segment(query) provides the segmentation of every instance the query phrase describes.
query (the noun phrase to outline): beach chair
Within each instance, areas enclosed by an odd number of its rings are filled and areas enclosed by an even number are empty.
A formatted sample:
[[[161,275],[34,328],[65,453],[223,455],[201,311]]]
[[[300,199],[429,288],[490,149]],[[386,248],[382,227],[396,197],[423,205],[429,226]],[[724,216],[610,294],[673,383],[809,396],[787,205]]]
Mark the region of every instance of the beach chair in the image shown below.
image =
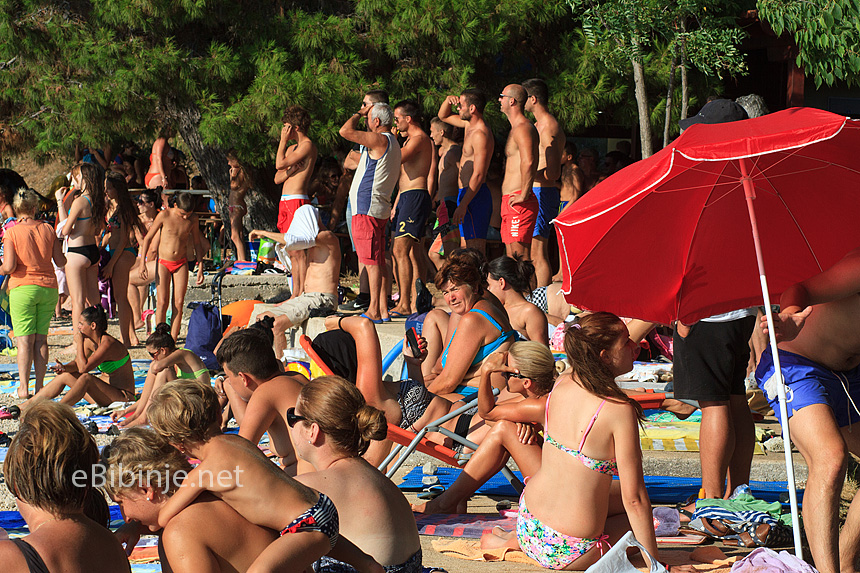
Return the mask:
[[[429,440],[426,436],[428,432],[439,432],[454,441],[474,450],[478,448],[477,444],[443,427],[444,423],[476,406],[477,398],[458,409],[432,422],[416,433],[389,423],[387,438],[395,444],[391,452],[380,465],[378,469],[391,478],[411,454],[418,451],[449,465],[460,467],[467,462],[469,455]],[[298,341],[313,363],[323,372],[328,375],[334,374],[314,350],[309,337],[303,334]],[[506,465],[501,471],[517,492],[521,492],[524,486]],[[494,393],[499,394],[497,388]]]

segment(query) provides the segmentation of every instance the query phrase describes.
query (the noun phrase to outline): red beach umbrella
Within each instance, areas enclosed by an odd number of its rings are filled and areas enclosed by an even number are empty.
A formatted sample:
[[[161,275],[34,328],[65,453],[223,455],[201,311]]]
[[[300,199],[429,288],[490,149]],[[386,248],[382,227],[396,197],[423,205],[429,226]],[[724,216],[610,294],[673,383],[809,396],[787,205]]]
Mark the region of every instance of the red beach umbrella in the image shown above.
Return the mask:
[[[831,266],[860,243],[860,122],[812,108],[794,108],[753,119],[713,125],[694,124],[670,145],[654,155],[611,176],[582,197],[555,220],[562,255],[563,291],[570,304],[668,324],[677,319],[688,324],[717,313],[764,304],[773,334],[770,301],[791,285]],[[788,428],[783,424],[797,555],[801,554]],[[780,401],[785,421],[784,390],[781,386]],[[771,333],[771,346],[776,356],[776,342]]]

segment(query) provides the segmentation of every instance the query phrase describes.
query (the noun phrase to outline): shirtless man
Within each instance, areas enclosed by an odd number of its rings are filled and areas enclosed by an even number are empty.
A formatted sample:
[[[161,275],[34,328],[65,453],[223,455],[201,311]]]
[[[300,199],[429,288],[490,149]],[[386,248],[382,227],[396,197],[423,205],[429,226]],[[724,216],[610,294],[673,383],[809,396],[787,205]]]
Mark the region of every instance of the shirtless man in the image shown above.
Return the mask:
[[[571,141],[566,141],[563,148],[561,178],[560,197],[558,214],[560,214],[571,204],[583,195],[585,191],[585,185],[583,173],[576,162],[577,152],[577,146]],[[558,271],[552,278],[552,282],[561,282],[563,278],[562,275],[562,269],[559,251],[558,256]]]
[[[168,127],[164,127],[153,144],[150,159],[150,166],[148,171],[144,177],[144,182],[147,189],[154,189],[160,186],[165,189],[170,188],[170,168],[172,161],[168,154],[172,152],[171,148],[168,144],[168,140],[173,134],[172,128]]]
[[[307,192],[312,176],[317,157],[317,148],[307,134],[310,124],[310,117],[307,111],[298,105],[287,108],[283,116],[283,126],[275,164],[277,170],[274,181],[276,185],[283,184],[279,207],[277,228],[279,232],[284,233],[288,231],[295,211],[303,205],[311,203]],[[291,297],[296,297],[304,292],[304,280],[307,270],[307,259],[304,251],[288,251],[290,259],[293,279]],[[294,145],[288,147],[288,141],[297,141]]]
[[[431,200],[428,188],[428,177],[433,158],[433,146],[431,140],[421,127],[420,108],[416,102],[405,99],[394,106],[394,121],[399,132],[407,137],[401,149],[401,163],[398,194],[392,211],[394,226],[392,251],[396,264],[396,273],[400,296],[396,306],[390,310],[390,315],[396,318],[405,317],[417,311],[414,279],[423,276],[422,256],[418,257],[416,246],[424,235],[424,230],[431,207]]]
[[[530,259],[530,250],[539,208],[538,201],[532,189],[538,163],[538,149],[539,139],[538,132],[524,114],[524,103],[527,98],[526,90],[520,85],[512,84],[505,87],[499,98],[502,113],[508,118],[511,126],[505,148],[506,163],[502,187],[502,197],[501,208],[502,222],[501,233],[507,256],[512,257],[519,255],[526,259]]]
[[[485,254],[486,249],[486,240],[492,208],[492,196],[485,180],[493,152],[494,142],[493,134],[482,117],[487,98],[478,89],[467,89],[462,92],[460,96],[448,95],[440,108],[438,117],[450,125],[463,128],[465,132],[460,163],[459,178],[458,205],[451,219],[452,224],[459,226],[462,246],[473,247]],[[458,107],[459,113],[455,115],[454,106]]]
[[[860,456],[860,432],[853,432],[852,427],[860,418],[856,408],[860,405],[860,331],[857,327],[860,316],[860,249],[856,249],[827,270],[786,290],[780,298],[781,313],[774,316],[782,372],[786,385],[787,408],[791,439],[807,462],[809,474],[803,501],[803,522],[815,566],[822,573],[854,573],[860,546],[860,497],[854,497],[842,529],[838,535],[840,499],[849,452]],[[776,415],[780,417],[771,348],[767,346],[756,371],[756,377]],[[766,318],[762,317],[762,329],[767,330]]]
[[[370,300],[366,317],[378,324],[390,319],[384,279],[386,272],[385,249],[385,231],[391,212],[390,198],[398,179],[401,163],[401,151],[395,135],[390,131],[394,118],[392,110],[387,104],[376,103],[371,106],[364,106],[344,123],[339,132],[344,139],[359,144],[361,150],[358,164],[350,189],[350,203],[352,207],[352,226],[350,230],[358,260],[367,272]],[[357,129],[360,117],[367,117],[367,131]]]
[[[453,139],[455,128],[436,117],[431,119],[430,135],[437,149],[438,155],[436,185],[437,223],[434,232],[438,233],[430,248],[429,257],[436,267],[440,268],[446,254],[450,253],[460,246],[460,239],[458,229],[450,224],[450,220],[456,210],[457,204],[459,165],[462,150],[462,146]]]
[[[316,208],[310,204],[299,208],[294,215],[290,230],[285,234],[256,230],[251,231],[250,236],[252,240],[264,237],[279,243],[288,251],[297,249],[306,250],[309,264],[305,280],[305,292],[301,295],[278,304],[256,304],[247,324],[252,324],[266,316],[274,316],[274,349],[277,356],[281,356],[287,345],[285,333],[288,328],[302,323],[308,319],[312,310],[324,309],[335,310],[337,306],[337,288],[339,280],[341,253],[337,237],[321,225]],[[295,230],[302,229],[302,233]]]
[[[239,435],[257,445],[264,433],[269,432],[271,450],[281,458],[282,466],[288,475],[295,476],[298,460],[285,417],[288,408],[295,407],[305,377],[295,373],[285,373],[281,371],[274,351],[266,348],[268,341],[264,334],[257,329],[244,329],[235,332],[226,338],[218,349],[216,357],[226,374],[224,390],[230,401],[231,410],[240,426]]]
[[[535,120],[535,126],[539,135],[539,159],[533,190],[537,198],[539,207],[531,251],[538,286],[550,285],[552,273],[548,252],[548,241],[555,238],[551,221],[558,215],[560,198],[559,181],[561,174],[561,163],[565,142],[565,135],[558,121],[548,110],[548,87],[542,79],[534,78],[526,81],[522,84],[528,95],[524,107],[525,111],[533,113]]]
[[[171,319],[171,334],[174,340],[178,340],[189,274],[188,262],[186,257],[188,241],[192,241],[198,254],[203,252],[197,216],[193,212],[194,197],[187,193],[177,193],[174,207],[163,210],[157,216],[142,242],[138,257],[140,261],[140,280],[147,280],[147,271],[146,258],[150,245],[157,233],[161,231],[158,250],[156,325],[165,321],[172,286],[174,305],[174,313]],[[204,283],[202,259],[198,264],[196,282],[198,286]]]

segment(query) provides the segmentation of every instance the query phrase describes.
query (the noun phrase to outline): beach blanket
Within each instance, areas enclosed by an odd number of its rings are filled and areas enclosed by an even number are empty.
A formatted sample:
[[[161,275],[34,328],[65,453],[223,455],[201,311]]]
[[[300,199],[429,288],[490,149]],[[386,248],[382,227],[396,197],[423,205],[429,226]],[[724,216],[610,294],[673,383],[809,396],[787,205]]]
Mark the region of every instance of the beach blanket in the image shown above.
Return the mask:
[[[640,445],[642,450],[660,451],[676,451],[699,452],[699,436],[701,421],[701,414],[699,410],[685,420],[680,420],[672,413],[660,410],[650,410],[645,410],[646,419],[640,429]],[[766,454],[760,442],[770,435],[768,430],[756,425],[756,442],[754,452],[760,455]]]
[[[697,493],[701,487],[701,478],[683,478],[668,476],[646,476],[645,481],[647,490],[652,503],[671,504],[683,502],[691,495]],[[780,495],[787,492],[787,482],[770,482],[752,481],[750,485],[752,495],[757,499],[769,502],[780,501]],[[498,473],[478,489],[478,494],[494,496],[518,497],[517,493],[502,474]],[[424,487],[422,483],[423,473],[422,467],[415,467],[404,477],[398,488],[405,491],[421,491]],[[442,486],[448,488],[456,479],[462,470],[456,468],[440,467],[435,474]],[[797,489],[798,503],[802,503],[804,489]],[[523,477],[520,472],[513,472],[522,481]]]
[[[18,374],[17,365],[13,364],[2,364],[0,367],[0,392],[11,394],[16,394],[18,386]],[[144,360],[131,360],[135,379],[135,389],[137,393],[141,392],[147,372],[151,363],[150,359]],[[30,386],[29,388],[31,394],[35,392],[34,370],[31,370]],[[44,382],[46,383],[56,376],[50,371],[46,374]],[[80,402],[79,404],[86,404],[86,402]],[[101,374],[100,373],[93,371],[97,374]]]

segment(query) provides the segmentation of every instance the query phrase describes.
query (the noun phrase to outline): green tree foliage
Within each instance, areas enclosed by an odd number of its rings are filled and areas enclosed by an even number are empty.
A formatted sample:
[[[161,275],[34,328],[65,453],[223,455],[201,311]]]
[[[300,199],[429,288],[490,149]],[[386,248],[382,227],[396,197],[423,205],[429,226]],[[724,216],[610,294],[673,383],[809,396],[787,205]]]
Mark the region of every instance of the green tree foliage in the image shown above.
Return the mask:
[[[860,85],[860,4],[855,0],[757,0],[759,14],[771,27],[777,35],[789,33],[798,47],[797,65],[813,78],[818,88],[823,84],[831,86],[838,82],[844,82],[850,86]]]
[[[489,94],[488,118],[501,134],[507,125],[492,102],[503,86],[535,76],[545,77],[551,89],[551,104],[569,134],[598,122],[598,111],[623,117],[632,90],[628,71],[616,65],[617,55],[603,43],[586,41],[597,33],[592,19],[580,30],[566,0],[521,0],[511,3],[488,0],[312,0],[261,2],[239,0],[69,0],[64,1],[0,0],[0,140],[19,141],[41,153],[69,152],[76,141],[96,145],[129,138],[151,140],[165,124],[177,128],[195,162],[223,204],[228,188],[225,152],[233,148],[243,162],[271,170],[284,108],[298,103],[312,112],[311,133],[325,154],[347,148],[336,132],[367,90],[379,87],[389,90],[393,101],[409,97],[421,101],[428,115],[434,115],[445,95],[475,85]],[[636,0],[635,20],[644,22],[637,49],[625,35],[621,52],[626,57],[652,48],[655,28],[666,10],[655,0]],[[619,9],[610,16],[618,21],[635,17]],[[260,182],[270,177],[262,171]]]

